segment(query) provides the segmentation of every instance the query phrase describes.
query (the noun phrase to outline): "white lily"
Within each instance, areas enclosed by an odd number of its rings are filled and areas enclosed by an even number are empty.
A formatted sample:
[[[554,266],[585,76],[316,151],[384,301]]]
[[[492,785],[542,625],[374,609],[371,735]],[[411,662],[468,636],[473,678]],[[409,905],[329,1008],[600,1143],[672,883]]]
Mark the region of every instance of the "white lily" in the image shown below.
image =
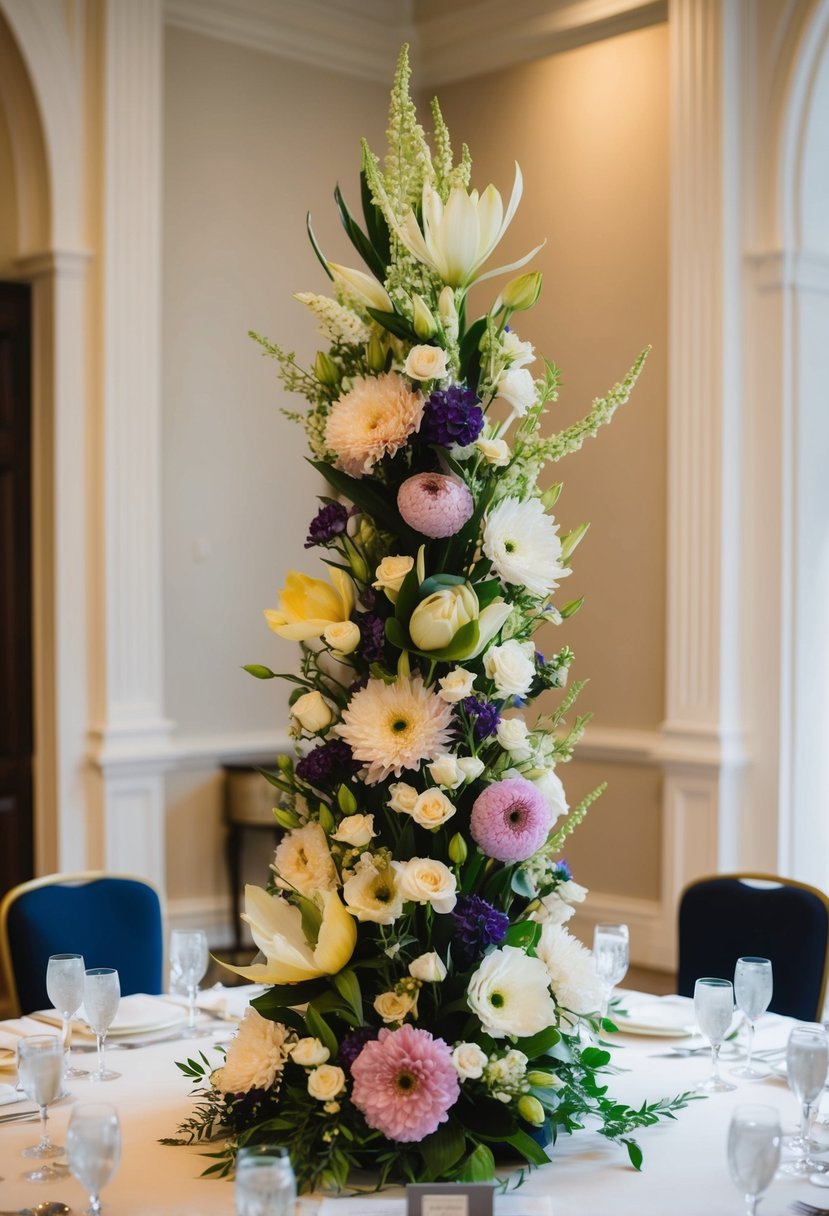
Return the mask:
[[[502,238],[516,211],[523,189],[523,180],[520,168],[516,162],[516,173],[511,197],[505,214],[500,193],[491,183],[480,196],[476,189],[469,193],[461,187],[453,187],[445,205],[431,184],[424,183],[422,199],[422,230],[413,211],[409,210],[395,233],[412,255],[431,268],[451,287],[467,288],[476,278],[482,280],[523,266],[540,250],[541,244],[519,260],[479,276],[478,272]]]
[[[335,891],[319,891],[318,896],[321,906],[321,922],[316,946],[311,946],[303,932],[301,911],[282,897],[269,895],[263,888],[248,884],[245,889],[245,912],[241,918],[249,924],[254,942],[268,961],[244,967],[224,966],[254,983],[289,984],[336,973],[344,967],[352,956],[357,937],[356,923],[346,909]]]
[[[392,312],[393,308],[392,302],[384,287],[373,277],[361,271],[338,264],[329,261],[328,266],[334,276],[335,282],[339,279],[345,284],[346,288],[364,304],[381,311]]]

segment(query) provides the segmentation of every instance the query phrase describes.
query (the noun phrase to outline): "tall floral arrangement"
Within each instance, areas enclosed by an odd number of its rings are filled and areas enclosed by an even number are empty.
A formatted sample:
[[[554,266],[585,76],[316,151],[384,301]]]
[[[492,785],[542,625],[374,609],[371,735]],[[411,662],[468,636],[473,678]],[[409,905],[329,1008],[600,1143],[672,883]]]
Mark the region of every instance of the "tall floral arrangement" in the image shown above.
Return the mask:
[[[307,230],[329,284],[328,294],[300,293],[326,341],[310,371],[262,337],[285,386],[306,399],[307,409],[290,415],[305,427],[314,466],[330,486],[305,541],[329,567],[325,579],[292,571],[267,619],[274,633],[301,645],[300,672],[280,676],[261,664],[247,667],[256,678],[288,680],[297,760],[282,756],[268,778],[276,792],[275,817],[283,829],[268,888],[247,887],[245,917],[263,960],[235,971],[269,987],[248,1012],[221,1069],[191,1059],[183,1068],[200,1086],[200,1102],[183,1138],[229,1137],[211,1170],[224,1174],[243,1142],[278,1138],[289,1144],[301,1186],[345,1186],[356,1168],[372,1170],[383,1180],[490,1179],[499,1145],[534,1165],[548,1160],[542,1144],[595,1116],[604,1135],[625,1143],[635,1166],[641,1157],[631,1132],[683,1103],[655,1103],[634,1111],[608,1097],[601,1075],[611,1057],[599,1041],[601,992],[590,954],[564,926],[585,893],[559,853],[601,788],[570,809],[559,773],[583,731],[587,716],[570,717],[582,683],[567,681],[574,655],[566,643],[545,657],[532,639],[542,624],[562,625],[582,604],[557,595],[585,526],[562,533],[553,513],[562,486],[539,487],[541,470],[579,448],[629,398],[647,351],[583,420],[552,436],[542,435],[542,418],[557,396],[559,371],[513,328],[513,319],[538,301],[542,275],[530,271],[508,280],[481,317],[468,314],[469,287],[522,268],[538,248],[511,265],[492,268],[493,256],[523,193],[519,167],[506,209],[496,188],[471,189],[471,159],[465,146],[457,162],[437,101],[430,149],[410,98],[408,57],[404,47],[393,85],[385,163],[362,144],[362,227],[336,189],[339,217],[365,269],[331,262]],[[559,691],[558,706],[538,717],[531,703],[546,690]]]

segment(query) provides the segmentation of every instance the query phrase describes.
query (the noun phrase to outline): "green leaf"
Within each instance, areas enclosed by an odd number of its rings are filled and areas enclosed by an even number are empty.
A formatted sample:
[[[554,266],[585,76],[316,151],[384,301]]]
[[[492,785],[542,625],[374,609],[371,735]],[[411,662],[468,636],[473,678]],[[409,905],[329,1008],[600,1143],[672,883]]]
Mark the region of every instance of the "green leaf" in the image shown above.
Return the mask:
[[[522,867],[517,867],[513,872],[511,879],[511,888],[513,892],[527,899],[533,899],[536,893],[534,887],[526,870]]]
[[[581,1062],[584,1067],[594,1071],[607,1065],[611,1061],[611,1056],[608,1051],[594,1047],[587,1047],[581,1053]]]
[[[329,1051],[332,1057],[336,1056],[338,1048],[338,1041],[327,1022],[317,1010],[312,1002],[306,1010],[305,1018],[310,1034],[318,1039]]]
[[[642,1166],[643,1156],[642,1150],[636,1141],[624,1138],[622,1141],[626,1147],[630,1161],[636,1171],[640,1171]]]
[[[536,1034],[519,1040],[520,1050],[530,1059],[544,1055],[561,1040],[561,1033],[553,1027],[548,1027]]]
[[[460,364],[462,372],[478,353],[481,339],[486,328],[486,316],[477,319],[469,328],[464,335],[460,347]]]
[[[408,633],[396,618],[390,616],[385,623],[385,633],[388,640],[393,645],[402,650],[407,650],[411,648],[411,643]]]
[[[395,617],[402,625],[407,626],[410,618],[418,604],[420,597],[420,584],[416,564],[405,577],[401,585],[395,604]]]
[[[579,598],[569,602],[560,610],[561,619],[567,619],[575,614],[582,606],[584,602],[584,596],[579,597]]]
[[[374,204],[365,171],[362,169],[360,176],[362,209],[368,235],[370,242],[386,267],[390,261],[390,240],[388,226],[379,208]]]
[[[363,1015],[362,995],[358,979],[351,969],[346,968],[333,976],[333,981],[337,990],[353,1011],[359,1022],[362,1023]]]
[[[540,938],[542,926],[538,923],[530,921],[522,921],[510,926],[504,938],[503,944],[526,949],[534,947]]]
[[[456,1120],[450,1118],[443,1126],[420,1142],[418,1148],[423,1158],[427,1173],[426,1181],[432,1181],[442,1177],[462,1156],[466,1147],[465,1134]]]
[[[447,574],[439,574],[428,577],[420,586],[419,591],[419,599],[421,600],[436,592],[451,587],[464,585],[468,581],[462,576]]]
[[[549,1158],[546,1152],[531,1136],[519,1129],[509,1136],[505,1138],[505,1142],[511,1145],[531,1164],[540,1165],[549,1164]]]
[[[385,280],[386,266],[369,240],[351,216],[338,184],[334,192],[334,197],[342,224],[349,238],[360,256],[381,284]]]
[[[307,940],[312,946],[316,945],[322,921],[322,913],[313,900],[297,894],[295,898],[301,914],[301,921],[303,932]]]
[[[488,1098],[481,1098],[473,1102],[464,1098],[454,1109],[464,1126],[476,1135],[492,1141],[504,1141],[517,1130],[516,1118],[504,1104]]]
[[[482,610],[491,603],[503,592],[498,578],[475,584],[473,587]]]
[[[326,986],[326,980],[320,978],[292,984],[274,985],[259,997],[254,998],[250,1003],[265,1017],[269,1017],[271,1012],[286,1006],[297,1006],[308,1002],[325,990]]]
[[[418,342],[417,335],[408,320],[399,314],[376,309],[372,307],[367,307],[367,311],[372,318],[393,335],[408,341]]]
[[[333,274],[329,268],[327,260],[321,250],[312,227],[310,210],[306,215],[306,226],[308,237],[316,255],[326,274],[329,279],[333,280]]]
[[[261,680],[266,679],[277,678],[276,673],[266,666],[259,664],[249,664],[242,666],[244,670],[256,678]]]
[[[449,645],[438,650],[430,651],[422,651],[411,645],[406,648],[412,653],[429,660],[442,662],[462,660],[474,652],[479,638],[479,626],[477,620],[473,620],[460,628]]]
[[[484,1182],[492,1180],[495,1176],[495,1162],[493,1154],[489,1147],[484,1144],[479,1144],[466,1160],[457,1175],[458,1181],[471,1182]]]
[[[415,552],[423,539],[404,523],[397,510],[396,505],[378,486],[367,479],[359,480],[354,478],[323,461],[309,460],[309,462],[335,490],[373,518],[375,522],[385,530],[395,533]]]

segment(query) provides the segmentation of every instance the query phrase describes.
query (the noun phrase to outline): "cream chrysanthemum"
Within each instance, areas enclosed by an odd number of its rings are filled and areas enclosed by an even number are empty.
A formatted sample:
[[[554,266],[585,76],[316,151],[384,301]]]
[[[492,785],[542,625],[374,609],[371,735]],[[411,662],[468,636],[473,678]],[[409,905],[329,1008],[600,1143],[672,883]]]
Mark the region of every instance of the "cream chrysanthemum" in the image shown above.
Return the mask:
[[[326,427],[326,444],[337,456],[337,466],[356,478],[368,473],[386,455],[393,456],[420,427],[424,406],[424,398],[420,392],[413,392],[408,382],[394,371],[375,377],[358,378],[350,392],[334,403],[328,417]]]
[[[432,761],[447,750],[451,732],[452,709],[441,698],[425,688],[421,677],[400,677],[391,685],[379,680],[370,680],[367,686],[353,696],[336,731],[350,746],[355,759],[366,766],[365,780],[367,784],[376,784],[393,774],[398,778],[404,769],[418,769],[422,761]]]
[[[228,1048],[225,1064],[211,1073],[211,1083],[216,1090],[225,1093],[248,1093],[251,1089],[270,1090],[281,1076],[284,1064],[295,1036],[287,1027],[280,1023],[263,1017],[252,1007],[248,1007],[236,1033]]]
[[[525,587],[534,595],[545,597],[558,586],[557,580],[569,574],[570,570],[563,567],[561,559],[562,546],[554,520],[546,514],[539,499],[531,499],[525,502],[511,497],[502,500],[488,515],[484,531],[483,549],[503,583]]]

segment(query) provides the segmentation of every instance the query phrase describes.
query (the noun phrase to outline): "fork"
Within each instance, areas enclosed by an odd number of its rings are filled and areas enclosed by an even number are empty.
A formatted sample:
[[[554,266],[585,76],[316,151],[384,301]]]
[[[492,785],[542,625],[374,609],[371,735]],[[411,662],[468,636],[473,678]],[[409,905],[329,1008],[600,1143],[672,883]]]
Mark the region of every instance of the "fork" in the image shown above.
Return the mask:
[[[789,1211],[799,1216],[829,1216],[829,1209],[814,1206],[803,1201],[797,1200],[790,1205]]]

